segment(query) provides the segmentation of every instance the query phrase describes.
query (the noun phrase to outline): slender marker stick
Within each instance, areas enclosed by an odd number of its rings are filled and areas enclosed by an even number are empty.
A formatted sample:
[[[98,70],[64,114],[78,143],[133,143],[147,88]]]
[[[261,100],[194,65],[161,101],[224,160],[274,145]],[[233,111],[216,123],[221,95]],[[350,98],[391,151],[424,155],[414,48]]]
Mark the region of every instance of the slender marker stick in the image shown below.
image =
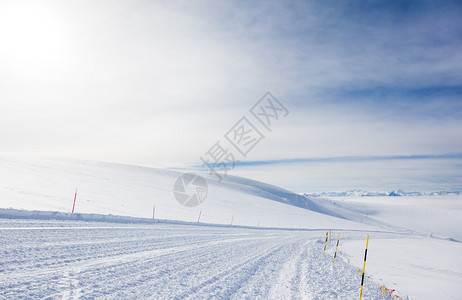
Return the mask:
[[[326,235],[325,245],[324,246],[323,257],[324,259],[326,247],[327,243],[329,230],[327,230]]]
[[[201,222],[200,221],[200,216],[201,218],[202,209],[199,214],[197,223]]]
[[[338,248],[340,236],[340,233],[339,233],[337,242],[336,247],[336,248],[333,261],[333,267],[335,262],[335,261]]]
[[[363,268],[362,274],[361,285],[360,296],[360,300],[362,299],[363,284],[364,282],[365,268],[367,255],[367,251],[368,245],[369,235],[367,235],[366,247],[365,252]]]
[[[75,206],[77,194],[77,189],[76,189],[73,203],[72,214],[74,213]]]

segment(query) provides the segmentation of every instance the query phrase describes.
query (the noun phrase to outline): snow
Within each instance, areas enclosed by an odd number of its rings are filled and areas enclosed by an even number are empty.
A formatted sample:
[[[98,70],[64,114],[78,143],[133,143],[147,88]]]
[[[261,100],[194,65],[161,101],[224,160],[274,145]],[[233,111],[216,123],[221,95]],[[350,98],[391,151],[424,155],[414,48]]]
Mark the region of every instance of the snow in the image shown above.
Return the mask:
[[[322,258],[323,243],[320,231],[295,231],[222,228],[211,226],[187,226],[171,224],[124,224],[115,226],[110,223],[91,224],[73,221],[31,220],[5,220],[0,223],[2,247],[0,262],[4,267],[0,273],[0,298],[15,298],[20,296],[27,298],[77,298],[90,299],[102,297],[113,299],[142,298],[183,299],[213,298],[224,299],[303,299],[356,299],[359,294],[359,278],[354,267],[340,259],[332,269],[332,256]],[[365,294],[365,299],[379,296],[378,286],[372,282]]]
[[[374,219],[419,233],[424,236],[430,236],[436,238],[442,238],[462,241],[462,232],[461,228],[462,216],[462,197],[459,195],[444,195],[446,196],[398,197],[380,197],[366,198],[362,197],[334,198],[330,198],[330,200],[345,208],[355,212],[361,215],[365,215]]]
[[[152,218],[154,204],[156,218],[192,222],[197,221],[200,211],[202,223],[230,224],[234,215],[233,225],[257,226],[259,222],[261,227],[285,227],[290,228],[309,227],[357,229],[365,228],[361,224],[324,215],[301,207],[303,196],[266,184],[230,176],[222,183],[218,183],[213,177],[206,177],[209,186],[208,197],[200,206],[193,208],[184,207],[175,200],[173,193],[174,182],[181,173],[174,171],[123,165],[23,157],[0,157],[0,187],[1,207],[6,208],[68,212],[72,210],[75,188],[78,192],[75,211],[79,213],[106,214],[146,218]]]
[[[369,244],[367,263],[366,269],[369,274],[373,274],[373,280],[385,283],[388,288],[396,290],[404,294],[412,295],[412,299],[456,299],[460,298],[459,288],[462,283],[462,259],[460,255],[462,251],[462,244],[436,239],[423,238],[407,239],[372,238]],[[362,248],[364,250],[364,241],[345,241],[341,247],[348,255],[349,261],[361,269]]]
[[[462,196],[456,194],[393,197],[385,196],[305,197],[278,187],[240,177],[228,176],[221,184],[205,173],[209,188],[208,197],[199,207],[189,208],[180,205],[173,197],[173,184],[181,173],[177,171],[114,164],[28,157],[0,154],[0,298],[88,298],[134,299],[145,298],[318,299],[358,299],[360,276],[357,271],[362,267],[366,235],[370,235],[364,299],[387,299],[380,292],[380,285],[385,286],[404,299],[408,295],[414,299],[459,299],[459,287],[462,283],[462,263],[459,255],[462,251]],[[322,258],[326,228],[334,231],[328,242],[326,256]],[[342,235],[334,268],[332,263],[338,232]],[[75,215],[71,213],[75,189],[78,189]],[[155,205],[155,221],[151,216]]]

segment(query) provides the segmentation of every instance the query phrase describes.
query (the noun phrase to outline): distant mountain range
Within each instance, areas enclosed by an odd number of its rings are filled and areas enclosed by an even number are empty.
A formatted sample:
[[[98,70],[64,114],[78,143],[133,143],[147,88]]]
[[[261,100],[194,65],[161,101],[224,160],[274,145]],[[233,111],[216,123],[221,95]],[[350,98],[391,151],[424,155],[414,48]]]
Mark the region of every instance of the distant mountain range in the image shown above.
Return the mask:
[[[309,197],[358,197],[389,196],[430,196],[453,195],[460,195],[460,191],[448,191],[426,192],[406,192],[400,189],[389,192],[371,192],[360,190],[351,190],[343,192],[332,192],[310,193],[305,193],[304,196]]]

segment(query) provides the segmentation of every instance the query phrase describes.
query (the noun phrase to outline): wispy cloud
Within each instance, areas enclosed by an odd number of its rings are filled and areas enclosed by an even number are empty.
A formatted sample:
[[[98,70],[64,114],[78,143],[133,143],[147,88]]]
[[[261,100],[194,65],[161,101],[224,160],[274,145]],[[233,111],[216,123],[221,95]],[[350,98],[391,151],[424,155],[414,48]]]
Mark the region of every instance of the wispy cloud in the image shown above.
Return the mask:
[[[412,160],[443,160],[451,159],[462,160],[462,153],[450,153],[448,154],[426,155],[400,155],[378,156],[350,156],[315,158],[305,158],[283,159],[275,160],[253,161],[240,161],[235,163],[236,167],[243,167],[269,165],[288,164],[311,163],[327,163],[350,162],[380,161],[401,160],[405,161]]]
[[[391,157],[397,154],[410,157],[414,153],[454,153],[462,150],[462,105],[459,98],[462,91],[462,7],[459,1],[379,1],[368,2],[346,1],[262,1],[258,3],[242,1],[139,1],[135,3],[120,1],[91,1],[65,2],[54,0],[38,2],[8,0],[0,2],[0,35],[4,41],[0,47],[0,151],[29,152],[78,158],[155,166],[192,165],[218,139],[269,89],[290,109],[290,117],[260,144],[248,159],[257,162],[272,162],[276,166],[282,157],[292,161],[300,157]]]

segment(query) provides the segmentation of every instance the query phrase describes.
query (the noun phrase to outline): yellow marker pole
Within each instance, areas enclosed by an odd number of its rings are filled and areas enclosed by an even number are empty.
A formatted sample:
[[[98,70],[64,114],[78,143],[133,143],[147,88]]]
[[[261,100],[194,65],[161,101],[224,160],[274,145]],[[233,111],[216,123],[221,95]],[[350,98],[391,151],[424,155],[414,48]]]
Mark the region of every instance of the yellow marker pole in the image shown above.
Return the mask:
[[[361,285],[360,296],[360,300],[362,299],[362,295],[364,279],[365,269],[367,255],[367,251],[368,245],[369,235],[367,235],[366,247],[365,252],[363,268],[362,274]]]
[[[340,234],[339,232],[338,238],[337,245],[336,243],[336,248],[333,261],[333,267],[335,262],[335,261],[338,248],[340,236]]]
[[[323,257],[324,259],[326,247],[328,238],[328,235],[329,231],[327,231],[326,234],[325,247],[324,245]]]

